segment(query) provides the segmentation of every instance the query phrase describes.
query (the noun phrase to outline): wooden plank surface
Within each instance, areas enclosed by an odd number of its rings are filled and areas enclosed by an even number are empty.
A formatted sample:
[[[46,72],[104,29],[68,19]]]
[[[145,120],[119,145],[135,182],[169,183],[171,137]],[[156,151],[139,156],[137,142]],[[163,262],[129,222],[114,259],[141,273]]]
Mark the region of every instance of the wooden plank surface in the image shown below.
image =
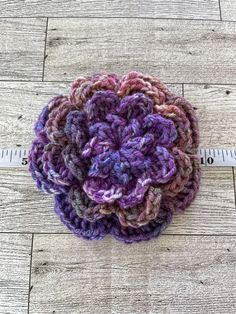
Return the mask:
[[[184,96],[191,101],[196,109],[197,114],[199,118],[199,124],[201,135],[201,146],[208,148],[236,148],[236,138],[235,134],[236,126],[236,108],[235,104],[236,100],[236,85],[205,85],[184,85]]]
[[[53,83],[31,82],[0,82],[0,96],[1,98],[0,109],[2,113],[2,119],[0,119],[0,129],[2,130],[0,138],[0,148],[16,148],[20,146],[27,149],[30,145],[33,138],[33,129],[35,121],[43,108],[52,97],[56,95],[66,93],[68,89],[69,83]]]
[[[31,283],[32,283],[30,310],[31,314],[56,313],[68,313],[72,314],[87,313],[119,314],[132,313],[138,314],[171,313],[211,314],[234,313],[236,306],[236,275],[235,271],[236,249],[236,242],[234,237],[184,236],[162,236],[157,240],[127,246],[111,239],[107,239],[101,242],[86,242],[69,235],[36,235],[34,243],[32,273]]]
[[[235,0],[220,0],[221,9],[222,17],[223,20],[236,21],[236,4]]]
[[[4,17],[8,16],[12,17],[21,16],[33,17],[38,16],[63,17],[138,17],[161,18],[176,18],[199,19],[219,19],[219,7],[218,0],[165,0],[152,0],[146,1],[138,0],[129,0],[131,1],[122,0],[104,1],[106,0],[97,1],[93,0],[81,1],[69,0],[65,1],[51,0],[21,1],[13,0],[9,2],[8,0],[1,0],[0,5],[1,9],[0,16]]]
[[[0,313],[5,314],[26,314],[28,307],[28,294],[29,286],[30,264],[31,242],[31,235],[22,235],[4,234],[0,234]]]
[[[203,83],[207,82],[216,83],[236,83],[236,60],[235,56],[236,44],[235,38],[236,24],[227,22],[192,21],[141,19],[121,19],[117,18],[105,19],[53,18],[49,20],[46,54],[47,54],[45,73],[45,80],[64,80],[72,79],[80,73],[87,73],[96,72],[102,69],[123,74],[130,70],[137,70],[160,76],[162,80],[172,83]]]
[[[202,169],[202,179],[199,192],[196,199],[186,211],[184,215],[178,215],[174,216],[174,219],[166,231],[167,234],[232,234],[236,234],[236,213],[234,193],[232,168],[209,168],[207,169]]]
[[[46,25],[46,18],[34,18],[30,19],[18,18],[10,19],[0,19],[0,80],[41,80],[42,76],[44,55],[44,45]]]
[[[62,226],[53,211],[53,198],[37,190],[30,175],[26,169],[0,169],[0,232],[21,232],[25,233],[32,232],[68,232],[68,230]]]

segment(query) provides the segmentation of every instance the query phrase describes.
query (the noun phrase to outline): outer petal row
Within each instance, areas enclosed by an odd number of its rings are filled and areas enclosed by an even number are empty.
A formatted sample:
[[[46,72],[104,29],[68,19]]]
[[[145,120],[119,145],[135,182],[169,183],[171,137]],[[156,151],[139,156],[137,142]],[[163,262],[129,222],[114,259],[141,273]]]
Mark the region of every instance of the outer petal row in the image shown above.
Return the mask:
[[[200,168],[198,159],[194,156],[190,156],[191,161],[192,163],[193,171],[189,180],[182,191],[174,198],[166,197],[161,203],[156,218],[152,220],[147,224],[137,228],[122,226],[119,221],[117,216],[114,215],[106,216],[94,222],[89,221],[85,219],[80,218],[69,202],[67,196],[63,194],[55,196],[55,211],[59,216],[62,222],[74,233],[78,236],[87,239],[101,239],[107,234],[111,234],[116,238],[127,243],[131,243],[149,239],[158,236],[168,225],[171,221],[172,217],[176,205],[179,210],[184,208],[190,204],[195,197],[198,190],[200,178]]]

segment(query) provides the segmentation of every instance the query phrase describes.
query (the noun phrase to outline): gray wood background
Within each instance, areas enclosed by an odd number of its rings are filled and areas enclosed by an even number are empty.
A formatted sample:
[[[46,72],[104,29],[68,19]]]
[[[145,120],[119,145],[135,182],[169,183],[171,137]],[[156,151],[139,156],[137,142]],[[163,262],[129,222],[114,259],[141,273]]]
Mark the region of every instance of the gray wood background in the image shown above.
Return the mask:
[[[75,238],[58,220],[52,210],[52,199],[37,191],[28,172],[23,169],[0,169],[0,314],[44,314],[48,313],[73,314],[137,314],[182,314],[187,313],[208,314],[236,314],[236,240],[235,169],[229,168],[203,169],[203,177],[199,195],[185,214],[177,217],[161,237],[152,241],[126,246],[109,237],[99,242],[88,242]],[[85,0],[43,0],[0,0],[0,148],[29,147],[33,134],[32,129],[34,121],[44,105],[51,96],[67,90],[69,83],[77,76],[101,70],[115,71],[122,75],[132,69],[159,76],[177,93],[182,94],[194,104],[200,121],[201,147],[236,148],[236,0],[130,0]]]

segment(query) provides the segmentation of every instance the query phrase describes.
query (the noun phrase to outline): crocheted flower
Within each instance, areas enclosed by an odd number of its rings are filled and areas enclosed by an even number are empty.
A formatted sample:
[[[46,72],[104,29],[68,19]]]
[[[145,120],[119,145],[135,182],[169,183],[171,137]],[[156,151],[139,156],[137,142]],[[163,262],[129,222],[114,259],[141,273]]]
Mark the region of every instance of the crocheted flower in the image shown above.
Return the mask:
[[[198,158],[196,154],[198,143],[198,130],[196,117],[190,104],[181,97],[174,96],[159,79],[132,72],[120,79],[114,74],[100,74],[89,77],[77,79],[72,85],[69,97],[61,95],[53,98],[43,110],[35,126],[36,137],[33,143],[30,155],[30,170],[39,188],[45,192],[55,194],[55,211],[60,215],[61,219],[74,233],[87,239],[98,239],[109,233],[128,243],[148,239],[157,235],[168,225],[174,212],[184,210],[194,198],[198,189],[200,176]]]

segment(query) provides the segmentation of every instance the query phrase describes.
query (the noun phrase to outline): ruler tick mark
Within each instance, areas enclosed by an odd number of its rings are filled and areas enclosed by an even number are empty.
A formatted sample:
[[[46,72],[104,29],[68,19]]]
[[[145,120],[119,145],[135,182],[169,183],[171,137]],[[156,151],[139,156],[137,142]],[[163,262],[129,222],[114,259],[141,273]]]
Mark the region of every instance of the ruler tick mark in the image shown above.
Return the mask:
[[[199,148],[197,153],[201,160],[201,166],[213,166],[217,167],[221,166],[226,167],[236,167],[236,149],[229,149]],[[0,167],[24,167],[24,161],[22,165],[22,158],[27,159],[30,150],[21,148],[17,149],[12,149],[0,149]]]
[[[207,164],[206,153],[206,149],[205,152],[205,167]]]

